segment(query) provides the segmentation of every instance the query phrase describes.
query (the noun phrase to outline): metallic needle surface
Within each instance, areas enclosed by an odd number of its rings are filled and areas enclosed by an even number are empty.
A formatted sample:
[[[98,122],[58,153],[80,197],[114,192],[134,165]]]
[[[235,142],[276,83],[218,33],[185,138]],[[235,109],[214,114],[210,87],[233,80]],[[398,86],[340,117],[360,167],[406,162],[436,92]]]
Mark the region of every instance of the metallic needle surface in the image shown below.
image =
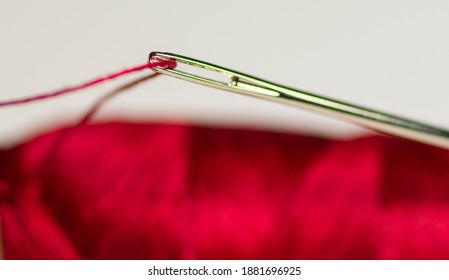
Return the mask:
[[[390,114],[328,98],[300,90],[287,87],[203,61],[171,53],[155,52],[150,53],[150,61],[167,60],[175,60],[182,69],[182,64],[190,67],[192,71],[181,71],[178,67],[174,69],[170,69],[161,67],[153,67],[154,71],[184,80],[219,89],[243,94],[268,100],[291,105],[296,107],[303,108],[349,121],[380,132],[401,137],[444,148],[449,149],[449,131],[427,124]],[[222,79],[217,79],[207,78],[211,75],[210,71],[216,73],[223,75]],[[203,76],[195,73],[199,71],[205,71]]]

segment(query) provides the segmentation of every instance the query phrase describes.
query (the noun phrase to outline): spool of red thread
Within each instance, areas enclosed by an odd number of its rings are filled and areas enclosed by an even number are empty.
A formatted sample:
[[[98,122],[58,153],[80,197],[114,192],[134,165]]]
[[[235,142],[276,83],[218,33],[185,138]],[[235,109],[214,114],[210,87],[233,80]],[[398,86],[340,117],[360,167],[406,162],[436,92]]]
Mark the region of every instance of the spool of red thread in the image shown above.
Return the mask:
[[[448,179],[449,153],[443,150],[403,140],[377,136],[345,141],[330,140],[314,137],[235,129],[220,129],[164,124],[109,123],[68,128],[48,134],[0,154],[0,180],[4,182],[0,205],[5,252],[7,259],[323,259],[445,259],[449,257],[449,244],[445,241],[449,230],[449,196]]]

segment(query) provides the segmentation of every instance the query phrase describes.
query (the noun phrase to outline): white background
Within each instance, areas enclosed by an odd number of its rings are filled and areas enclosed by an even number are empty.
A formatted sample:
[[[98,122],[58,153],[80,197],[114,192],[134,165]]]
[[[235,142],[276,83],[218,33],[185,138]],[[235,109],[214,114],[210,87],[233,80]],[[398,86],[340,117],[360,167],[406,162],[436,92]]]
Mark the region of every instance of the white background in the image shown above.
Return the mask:
[[[301,280],[332,279],[357,280],[400,279],[415,280],[430,279],[435,280],[448,279],[449,273],[447,269],[448,261],[367,261],[341,260],[315,261],[311,260],[285,261],[262,260],[258,261],[230,261],[226,260],[206,261],[193,261],[185,260],[177,261],[169,260],[143,261],[139,260],[131,261],[43,261],[36,260],[32,261],[6,261],[0,262],[0,272],[3,278],[8,280],[21,279],[38,279],[55,280],[64,279],[68,280],[91,279],[106,279],[111,280],[120,279],[140,280],[163,279],[167,280],[186,279],[214,279],[218,280],[251,279],[263,279],[267,280],[282,279]],[[205,266],[210,269],[210,273],[213,268],[233,268],[233,276],[148,276],[148,270],[154,266],[163,269],[167,267],[178,268],[201,268]],[[296,267],[301,266],[301,274],[297,276],[254,276],[242,276],[242,267]]]
[[[126,67],[145,63],[149,52],[154,50],[173,52],[207,61],[277,82],[342,100],[383,110],[447,127],[449,116],[448,104],[449,30],[449,1],[334,1],[330,0],[298,1],[98,1],[87,0],[67,1],[0,1],[0,100],[24,97],[88,80]],[[140,121],[164,121],[233,126],[260,127],[265,129],[318,134],[335,137],[349,137],[366,132],[358,127],[314,114],[260,100],[207,88],[166,77],[159,77],[113,99],[102,108],[99,117],[104,120],[113,119]],[[6,147],[24,141],[37,134],[76,121],[97,100],[109,90],[124,83],[126,79],[72,95],[30,105],[0,109],[0,146]]]

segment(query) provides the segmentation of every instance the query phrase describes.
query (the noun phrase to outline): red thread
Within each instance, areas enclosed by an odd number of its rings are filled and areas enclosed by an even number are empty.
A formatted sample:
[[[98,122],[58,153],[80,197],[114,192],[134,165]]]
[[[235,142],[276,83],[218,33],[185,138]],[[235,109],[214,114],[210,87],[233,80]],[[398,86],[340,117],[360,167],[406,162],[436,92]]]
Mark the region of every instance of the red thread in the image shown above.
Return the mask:
[[[310,259],[449,259],[449,174],[449,151],[403,140],[376,136],[346,141],[337,141],[304,136],[242,130],[202,128],[177,125],[131,124],[110,123],[72,127],[46,135],[12,149],[0,151],[0,208],[5,259]]]
[[[93,86],[131,73],[140,71],[147,68],[161,67],[173,69],[176,67],[176,61],[172,60],[162,60],[158,61],[150,61],[149,63],[142,65],[133,67],[90,81],[83,84],[71,87],[65,88],[60,90],[31,97],[20,99],[2,102],[0,102],[0,107],[22,104],[36,101],[44,99],[51,98],[61,95],[73,92]]]

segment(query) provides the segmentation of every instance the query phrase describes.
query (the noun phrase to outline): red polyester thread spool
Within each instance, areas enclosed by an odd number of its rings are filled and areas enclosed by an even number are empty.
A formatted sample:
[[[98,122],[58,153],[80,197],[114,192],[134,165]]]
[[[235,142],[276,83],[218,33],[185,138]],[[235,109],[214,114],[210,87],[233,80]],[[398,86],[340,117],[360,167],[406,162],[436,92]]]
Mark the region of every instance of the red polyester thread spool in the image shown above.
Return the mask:
[[[0,154],[0,177],[3,187],[0,205],[5,252],[7,259],[322,259],[449,259],[449,195],[448,180],[449,152],[409,141],[377,136],[345,141],[330,140],[314,137],[244,130],[204,128],[180,125],[112,123],[67,128],[44,136]]]

